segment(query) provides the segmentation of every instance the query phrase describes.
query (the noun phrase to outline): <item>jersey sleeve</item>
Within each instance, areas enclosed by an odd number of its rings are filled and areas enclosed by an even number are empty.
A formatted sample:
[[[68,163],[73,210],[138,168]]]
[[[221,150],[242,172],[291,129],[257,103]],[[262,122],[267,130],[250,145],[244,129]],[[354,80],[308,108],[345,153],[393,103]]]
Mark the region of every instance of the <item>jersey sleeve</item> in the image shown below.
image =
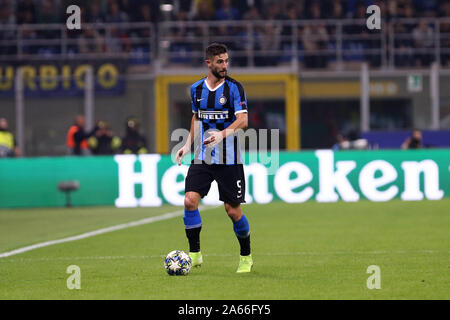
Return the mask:
[[[243,86],[238,82],[233,86],[232,93],[233,105],[235,112],[235,114],[246,112],[248,112],[247,107],[247,100],[245,92]]]
[[[193,113],[197,113],[198,111],[196,100],[196,96],[195,98],[196,93],[194,87],[195,86],[191,86],[190,91],[191,97],[192,111]]]

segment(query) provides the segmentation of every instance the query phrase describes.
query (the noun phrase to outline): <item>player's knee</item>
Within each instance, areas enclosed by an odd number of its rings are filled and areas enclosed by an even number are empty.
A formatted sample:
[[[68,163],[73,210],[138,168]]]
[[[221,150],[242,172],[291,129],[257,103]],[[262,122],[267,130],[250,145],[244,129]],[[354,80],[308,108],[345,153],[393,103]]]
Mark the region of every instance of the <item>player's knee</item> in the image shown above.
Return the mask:
[[[236,221],[240,219],[242,215],[241,209],[240,208],[240,204],[233,204],[225,203],[225,209],[228,215],[232,221]]]
[[[198,199],[195,197],[191,195],[186,194],[184,201],[184,205],[187,210],[196,210],[198,207]]]
[[[224,203],[226,211],[228,212],[228,211],[232,212],[233,211],[239,211],[240,209],[240,203]]]
[[[230,219],[234,222],[238,221],[240,219],[241,215],[239,212],[227,212]]]

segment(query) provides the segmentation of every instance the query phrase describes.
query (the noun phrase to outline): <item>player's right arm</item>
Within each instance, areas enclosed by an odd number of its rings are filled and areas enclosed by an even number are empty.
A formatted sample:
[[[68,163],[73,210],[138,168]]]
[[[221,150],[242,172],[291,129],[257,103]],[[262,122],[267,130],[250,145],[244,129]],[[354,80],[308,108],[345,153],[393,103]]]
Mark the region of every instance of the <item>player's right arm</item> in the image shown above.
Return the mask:
[[[199,130],[196,130],[197,116],[197,114],[193,114],[191,121],[190,131],[187,139],[185,144],[177,153],[176,158],[176,162],[178,162],[178,165],[181,165],[181,162],[184,156],[190,152],[191,146],[197,135]]]
[[[188,137],[184,146],[177,152],[175,161],[178,162],[178,165],[181,165],[182,160],[184,156],[190,152],[191,147],[192,143],[195,139],[199,133],[199,128],[198,123],[197,112],[198,110],[196,102],[195,92],[193,87],[191,87],[191,93],[192,109],[193,115],[191,120],[190,131]]]

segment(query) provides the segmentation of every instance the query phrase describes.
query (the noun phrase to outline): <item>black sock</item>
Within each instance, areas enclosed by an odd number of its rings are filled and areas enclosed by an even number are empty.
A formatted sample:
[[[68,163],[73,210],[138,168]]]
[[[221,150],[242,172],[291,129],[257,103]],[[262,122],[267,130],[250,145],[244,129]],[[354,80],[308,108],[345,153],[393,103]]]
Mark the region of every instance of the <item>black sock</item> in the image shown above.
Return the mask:
[[[199,252],[200,250],[200,235],[201,227],[196,227],[198,228],[186,229],[185,228],[187,238],[188,238],[190,248],[190,252]]]
[[[242,256],[246,256],[250,255],[251,252],[250,247],[250,233],[247,237],[243,238],[237,237],[240,245],[240,255]]]

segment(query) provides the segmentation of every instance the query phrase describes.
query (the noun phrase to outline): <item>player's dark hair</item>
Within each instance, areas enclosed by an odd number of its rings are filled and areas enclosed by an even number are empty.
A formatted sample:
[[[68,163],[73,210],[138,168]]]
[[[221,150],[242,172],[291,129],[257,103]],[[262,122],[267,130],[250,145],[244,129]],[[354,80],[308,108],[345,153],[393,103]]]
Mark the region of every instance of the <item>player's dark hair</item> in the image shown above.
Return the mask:
[[[211,43],[206,49],[206,59],[209,60],[213,60],[214,56],[220,55],[226,53],[227,53],[228,50],[226,45],[218,43]]]

